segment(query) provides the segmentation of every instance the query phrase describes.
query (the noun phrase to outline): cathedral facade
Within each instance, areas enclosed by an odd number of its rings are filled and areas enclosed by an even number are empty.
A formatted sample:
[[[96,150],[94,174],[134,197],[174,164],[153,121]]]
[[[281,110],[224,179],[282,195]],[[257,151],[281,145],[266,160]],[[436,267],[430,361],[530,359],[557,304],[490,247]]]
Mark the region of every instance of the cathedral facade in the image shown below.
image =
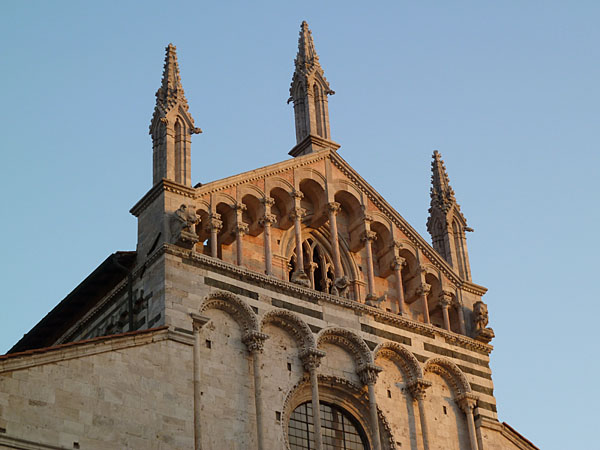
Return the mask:
[[[459,207],[440,154],[433,152],[431,200],[427,225],[432,245],[416,232],[338,153],[340,146],[331,139],[327,97],[333,93],[321,67],[307,23],[302,23],[290,94],[295,116],[296,144],[289,152],[290,159],[231,177],[193,186],[191,179],[191,136],[198,133],[182,88],[175,46],[167,46],[163,77],[150,127],[153,149],[153,186],[130,211],[138,220],[137,250],[112,254],[11,349],[0,358],[0,448],[39,449],[290,449],[533,450],[535,446],[504,422],[498,420],[489,360],[494,336],[482,297],[487,290],[472,281],[465,233],[471,231]]]

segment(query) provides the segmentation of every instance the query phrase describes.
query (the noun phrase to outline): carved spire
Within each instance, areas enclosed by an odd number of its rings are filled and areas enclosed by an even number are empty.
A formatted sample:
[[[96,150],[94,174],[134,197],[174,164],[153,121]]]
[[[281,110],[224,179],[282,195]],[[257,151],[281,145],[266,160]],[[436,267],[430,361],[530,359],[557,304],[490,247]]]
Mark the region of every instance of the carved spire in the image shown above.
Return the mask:
[[[474,231],[467,226],[466,219],[462,213],[456,200],[454,192],[450,184],[444,163],[439,152],[435,150],[433,154],[431,182],[432,186],[430,192],[431,199],[427,224],[428,230],[432,237],[433,247],[458,273],[462,277],[467,280],[471,279],[465,231]]]
[[[301,25],[300,35],[298,41],[298,51],[295,61],[295,69],[290,88],[290,98],[288,102],[293,101],[294,107],[297,145],[289,152],[293,156],[299,156],[327,148],[338,149],[339,145],[331,141],[327,96],[335,94],[325,77],[315,49],[312,34],[307,24],[304,20]]]
[[[150,132],[153,142],[153,185],[165,178],[191,187],[191,175],[190,171],[191,159],[191,134],[200,133],[201,129],[194,127],[194,120],[188,110],[189,106],[182,87],[175,45],[169,44],[166,48],[166,53],[161,86],[156,93],[156,104],[150,126]]]

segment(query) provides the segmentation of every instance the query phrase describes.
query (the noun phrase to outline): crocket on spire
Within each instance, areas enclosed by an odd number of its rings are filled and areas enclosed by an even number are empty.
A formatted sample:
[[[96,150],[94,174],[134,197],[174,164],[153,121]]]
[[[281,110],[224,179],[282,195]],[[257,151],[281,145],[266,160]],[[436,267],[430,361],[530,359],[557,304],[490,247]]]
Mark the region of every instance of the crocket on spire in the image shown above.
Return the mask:
[[[456,200],[454,192],[450,184],[446,169],[440,154],[436,149],[433,154],[432,168],[429,216],[427,223],[427,228],[432,237],[433,247],[458,273],[463,278],[470,280],[471,278],[465,232],[473,230],[467,226],[466,219],[462,213]]]
[[[182,86],[176,52],[176,47],[170,43],[166,48],[166,53],[161,85],[156,94],[156,103],[150,126],[150,132],[153,142],[153,184],[159,183],[164,178],[191,187],[191,176],[190,172],[191,158],[191,134],[200,133],[200,129],[195,127],[194,120],[189,112],[189,106]]]
[[[315,49],[312,34],[307,23],[302,21],[298,42],[298,51],[295,60],[295,69],[290,88],[290,96],[288,103],[293,100],[294,106],[297,145],[289,152],[293,156],[299,156],[328,148],[336,149],[340,146],[331,141],[327,96],[334,94],[325,76]]]

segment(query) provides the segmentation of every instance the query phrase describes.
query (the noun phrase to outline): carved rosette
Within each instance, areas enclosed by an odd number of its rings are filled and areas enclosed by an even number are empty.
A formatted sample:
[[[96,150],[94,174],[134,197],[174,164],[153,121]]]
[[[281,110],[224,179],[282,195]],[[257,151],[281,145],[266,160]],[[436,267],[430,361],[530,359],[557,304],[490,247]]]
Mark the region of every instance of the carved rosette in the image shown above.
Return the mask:
[[[299,356],[305,370],[309,372],[317,369],[320,365],[322,359],[325,355],[324,351],[314,348],[308,348],[301,352]]]
[[[264,348],[264,341],[268,338],[267,334],[256,331],[251,331],[242,336],[242,341],[246,346],[248,350],[251,354],[262,353]]]
[[[378,374],[384,369],[372,363],[367,363],[360,367],[357,373],[362,383],[365,385],[375,384],[377,380]]]
[[[424,400],[426,395],[426,390],[433,384],[429,381],[424,379],[418,379],[408,384],[408,388],[412,396],[416,400]]]

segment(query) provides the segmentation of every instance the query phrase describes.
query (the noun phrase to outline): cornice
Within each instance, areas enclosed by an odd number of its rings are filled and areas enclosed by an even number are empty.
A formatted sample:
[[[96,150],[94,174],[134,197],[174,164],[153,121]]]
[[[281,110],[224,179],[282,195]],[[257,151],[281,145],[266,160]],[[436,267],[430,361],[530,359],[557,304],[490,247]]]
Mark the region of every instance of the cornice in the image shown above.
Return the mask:
[[[363,178],[336,152],[329,152],[328,156],[336,167],[346,176],[356,184],[356,185],[409,239],[412,243],[418,247],[428,259],[434,263],[436,267],[444,273],[456,287],[463,288],[467,291],[479,295],[483,295],[487,290],[486,288],[461,279],[452,268],[433,248],[379,193]]]
[[[299,168],[326,159],[333,150],[321,150],[321,151],[287,160],[250,171],[245,172],[205,184],[196,189],[196,197],[218,192],[227,189],[250,182],[264,179],[287,171],[291,169]]]
[[[130,210],[131,214],[137,217],[163,192],[171,192],[189,198],[195,198],[195,189],[166,179],[162,179],[149,190]]]
[[[228,263],[224,261],[191,250],[183,249],[172,244],[165,244],[149,256],[154,260],[164,253],[181,258],[208,269],[218,269],[224,271],[234,279],[255,284],[261,286],[271,286],[280,291],[286,292],[295,297],[307,297],[317,301],[338,305],[372,317],[377,321],[417,332],[430,337],[440,336],[444,338],[446,342],[459,347],[489,355],[493,349],[491,345],[482,343],[471,338],[451,332],[404,317],[361,303],[311,289],[270,276]]]

